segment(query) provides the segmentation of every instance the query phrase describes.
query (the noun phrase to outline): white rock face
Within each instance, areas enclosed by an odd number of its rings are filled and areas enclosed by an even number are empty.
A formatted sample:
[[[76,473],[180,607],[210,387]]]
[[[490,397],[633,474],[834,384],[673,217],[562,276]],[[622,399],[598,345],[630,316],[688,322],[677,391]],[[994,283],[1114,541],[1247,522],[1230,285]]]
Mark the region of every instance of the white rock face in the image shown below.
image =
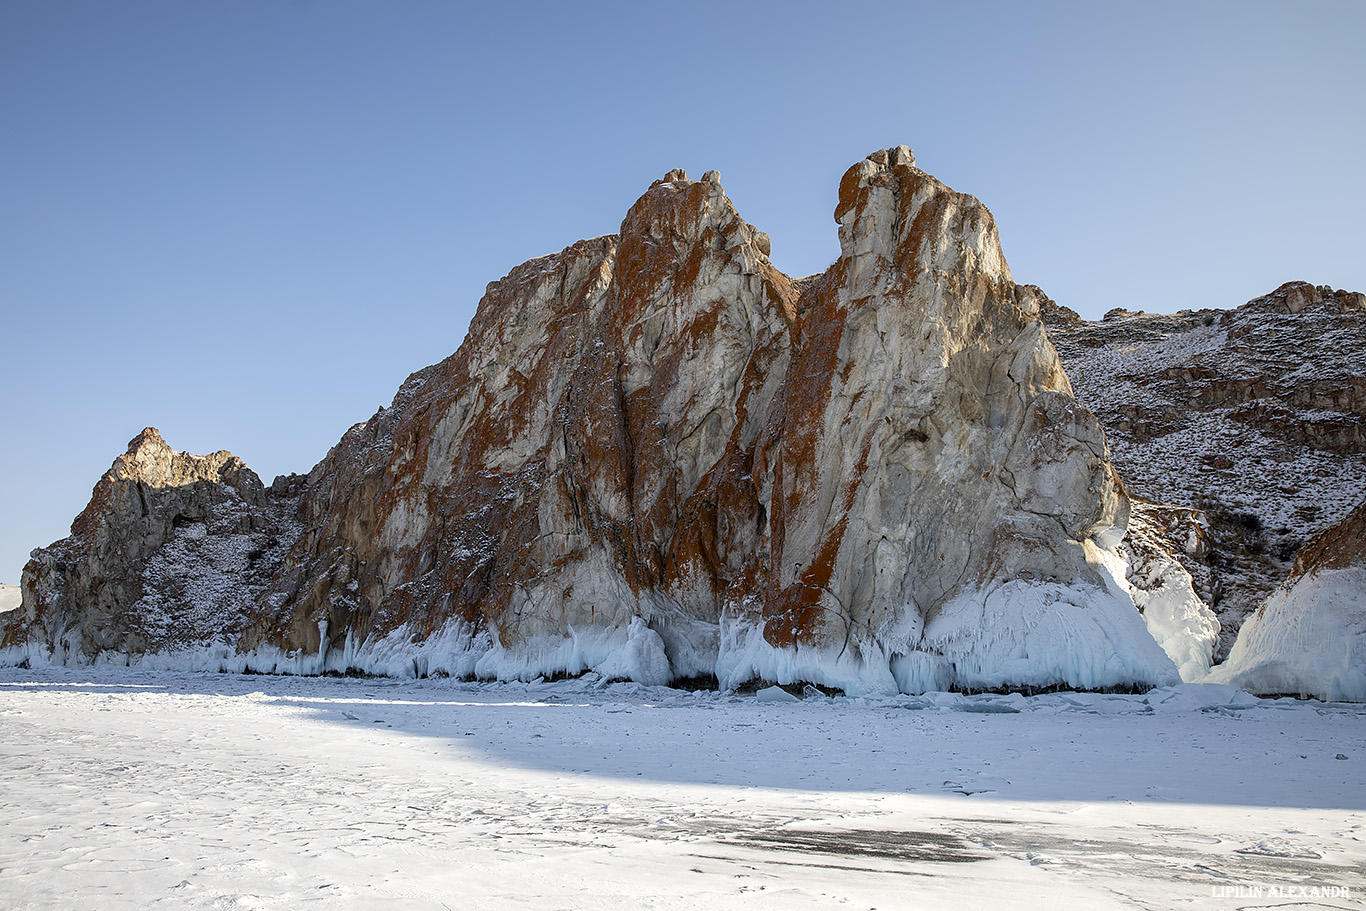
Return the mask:
[[[776,593],[738,599],[723,620],[718,674],[725,683],[757,676],[787,684],[805,678],[856,692],[955,686],[967,687],[1155,685],[1177,681],[1175,669],[1144,629],[1132,601],[1107,566],[1127,518],[1127,502],[1109,464],[1103,435],[1093,417],[1076,403],[1030,298],[1019,295],[1003,259],[992,216],[975,198],[954,192],[921,171],[904,147],[871,156],[844,175],[837,212],[843,257],[802,296],[805,347],[793,356],[800,394],[790,394],[775,417],[782,421],[772,509]],[[1045,641],[1070,655],[1041,655]]]

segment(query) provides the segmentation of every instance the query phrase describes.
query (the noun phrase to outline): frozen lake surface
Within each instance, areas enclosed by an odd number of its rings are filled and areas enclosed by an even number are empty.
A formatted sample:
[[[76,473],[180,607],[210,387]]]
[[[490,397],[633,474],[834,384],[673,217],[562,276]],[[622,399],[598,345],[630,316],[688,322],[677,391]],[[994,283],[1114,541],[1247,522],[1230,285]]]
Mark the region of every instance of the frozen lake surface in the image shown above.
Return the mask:
[[[0,906],[16,908],[413,909],[956,908],[1152,908],[1363,907],[1366,890],[1366,706],[1254,699],[1229,688],[1185,686],[1140,696],[1086,695],[769,699],[584,680],[531,684],[467,684],[446,680],[345,679],[1,668]]]

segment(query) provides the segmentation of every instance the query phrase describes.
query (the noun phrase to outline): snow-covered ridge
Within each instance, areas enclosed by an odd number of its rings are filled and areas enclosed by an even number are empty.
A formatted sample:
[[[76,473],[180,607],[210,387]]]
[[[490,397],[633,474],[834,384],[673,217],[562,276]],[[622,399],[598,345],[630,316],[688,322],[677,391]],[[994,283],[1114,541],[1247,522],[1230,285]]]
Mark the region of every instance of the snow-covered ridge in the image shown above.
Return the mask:
[[[22,596],[22,592],[19,586],[0,584],[0,613],[6,612],[17,609],[21,606]]]

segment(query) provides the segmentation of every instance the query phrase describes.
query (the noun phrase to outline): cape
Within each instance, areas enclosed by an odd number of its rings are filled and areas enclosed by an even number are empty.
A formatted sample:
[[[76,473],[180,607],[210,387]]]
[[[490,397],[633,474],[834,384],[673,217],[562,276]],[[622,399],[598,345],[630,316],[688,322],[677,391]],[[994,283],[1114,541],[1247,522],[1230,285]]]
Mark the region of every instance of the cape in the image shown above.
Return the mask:
[[[873,153],[843,175],[835,214],[842,255],[824,274],[793,280],[769,263],[769,238],[738,215],[713,170],[696,181],[671,170],[629,209],[619,234],[587,240],[521,265],[487,289],[464,342],[451,358],[408,377],[389,407],[348,431],[311,473],[265,484],[227,452],[201,457],[175,451],[149,427],[101,480],[69,538],[37,552],[24,571],[22,607],[0,620],[0,657],[7,661],[106,662],[301,673],[348,672],[517,680],[587,673],[654,684],[699,680],[730,689],[752,682],[812,683],[860,694],[956,689],[1149,688],[1206,672],[1219,625],[1185,573],[1135,577],[1136,549],[1124,539],[1132,508],[1095,415],[1077,400],[1042,320],[1052,301],[1011,278],[989,210],[923,172],[906,146]],[[1152,607],[1159,586],[1176,587],[1189,630]]]

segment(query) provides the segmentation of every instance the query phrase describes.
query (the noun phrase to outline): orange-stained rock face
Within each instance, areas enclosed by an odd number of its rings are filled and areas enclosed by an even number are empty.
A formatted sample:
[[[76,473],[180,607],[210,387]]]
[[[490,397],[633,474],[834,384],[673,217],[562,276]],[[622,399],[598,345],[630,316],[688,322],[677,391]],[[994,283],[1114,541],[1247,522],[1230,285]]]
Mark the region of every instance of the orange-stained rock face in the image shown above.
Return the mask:
[[[842,257],[823,275],[795,283],[769,263],[769,238],[741,219],[712,171],[696,182],[673,170],[628,211],[619,235],[588,240],[522,265],[488,288],[464,342],[454,356],[409,378],[390,406],[351,430],[311,472],[298,511],[304,529],[263,593],[238,643],[239,651],[399,654],[407,644],[440,641],[469,660],[442,665],[455,674],[522,676],[590,668],[651,680],[715,674],[725,683],[799,676],[829,685],[886,689],[897,657],[918,651],[924,627],[950,598],[985,596],[1011,579],[1105,589],[1097,555],[1122,534],[1128,506],[1094,417],[1077,403],[1039,320],[1041,294],[1014,285],[987,208],[916,168],[909,148],[878,152],[848,170],[836,210]],[[1162,670],[1123,683],[1165,680]]]
[[[765,523],[751,465],[765,415],[786,374],[797,295],[766,257],[767,239],[740,218],[712,174],[700,181],[658,181],[627,214],[620,236],[587,241],[520,267],[490,288],[457,355],[409,380],[393,407],[351,431],[314,471],[304,510],[317,529],[296,547],[293,568],[281,577],[282,609],[261,616],[246,641],[293,645],[288,632],[329,616],[336,634],[382,635],[407,622],[428,633],[455,616],[490,627],[504,646],[592,625],[623,626],[637,614],[671,613],[715,624],[733,578],[754,568]],[[355,596],[340,594],[353,581],[359,583]]]
[[[1290,583],[1310,574],[1355,567],[1366,567],[1366,501],[1362,501],[1353,512],[1315,537],[1297,554],[1291,571],[1287,578]]]

